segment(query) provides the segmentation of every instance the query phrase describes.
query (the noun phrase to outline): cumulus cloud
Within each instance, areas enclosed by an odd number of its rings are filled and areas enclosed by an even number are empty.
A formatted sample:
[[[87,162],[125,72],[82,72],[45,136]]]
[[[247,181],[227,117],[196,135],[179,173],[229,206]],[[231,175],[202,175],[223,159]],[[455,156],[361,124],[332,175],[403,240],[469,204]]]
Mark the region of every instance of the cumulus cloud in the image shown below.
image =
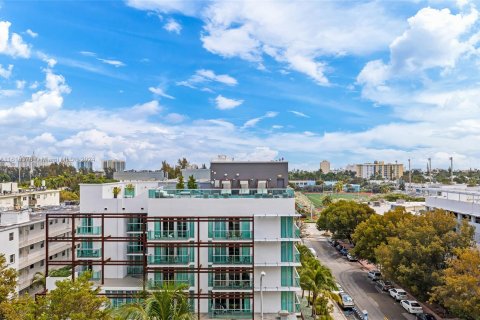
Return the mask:
[[[309,116],[304,113],[298,111],[292,110],[287,111],[299,117],[308,118],[310,118],[310,116]]]
[[[196,89],[196,86],[204,83],[215,82],[223,84],[230,86],[234,86],[238,84],[237,80],[229,75],[225,74],[216,74],[214,71],[206,69],[198,69],[188,80],[177,82],[177,86],[178,85],[184,86]],[[202,90],[209,89],[207,88],[203,88]]]
[[[187,117],[181,114],[175,113],[168,113],[164,118],[167,122],[176,124],[185,121],[186,118]]]
[[[117,68],[125,66],[125,63],[121,62],[123,61],[118,60],[108,59],[98,58],[96,59],[106,64],[111,65]]]
[[[172,96],[167,94],[164,90],[164,89],[159,86],[155,87],[149,87],[149,91],[158,96],[159,96],[170,99],[176,99]]]
[[[0,77],[7,79],[10,78],[14,66],[10,64],[5,68],[0,63]]]
[[[16,33],[10,33],[10,29],[11,23],[7,21],[0,21],[0,53],[12,56],[13,57],[29,58],[31,53],[29,44],[24,43],[22,37]]]
[[[35,32],[30,29],[28,29],[24,32],[27,34],[31,37],[34,38],[38,37],[38,33]]]
[[[63,76],[55,74],[49,69],[44,72],[46,73],[45,84],[45,89],[33,93],[30,99],[14,107],[0,107],[0,123],[17,123],[19,124],[24,121],[39,119],[45,119],[50,114],[62,108],[63,102],[63,95],[69,93],[70,89],[66,84]]]
[[[233,109],[241,105],[244,101],[242,100],[238,100],[227,98],[221,95],[218,95],[215,99],[216,107],[217,109],[222,110],[226,110]]]
[[[173,32],[177,34],[180,34],[182,27],[177,21],[171,18],[170,18],[164,26],[163,28],[168,31],[171,32]]]
[[[142,104],[138,104],[132,107],[131,110],[134,114],[137,114],[141,116],[146,116],[153,115],[159,113],[162,109],[157,100],[153,100]]]

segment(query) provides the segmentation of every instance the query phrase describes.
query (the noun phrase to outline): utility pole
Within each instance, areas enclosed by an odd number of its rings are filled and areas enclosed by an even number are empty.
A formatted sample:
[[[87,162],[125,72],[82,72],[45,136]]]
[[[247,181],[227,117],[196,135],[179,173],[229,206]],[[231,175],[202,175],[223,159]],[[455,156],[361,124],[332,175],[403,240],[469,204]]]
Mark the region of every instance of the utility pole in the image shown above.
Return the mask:
[[[411,182],[412,184],[411,178],[412,174],[411,176],[411,160],[409,157],[408,162],[409,178],[409,189],[411,189]]]
[[[451,164],[450,168],[451,172],[450,173],[451,182],[453,185],[453,157],[448,158],[450,159]]]

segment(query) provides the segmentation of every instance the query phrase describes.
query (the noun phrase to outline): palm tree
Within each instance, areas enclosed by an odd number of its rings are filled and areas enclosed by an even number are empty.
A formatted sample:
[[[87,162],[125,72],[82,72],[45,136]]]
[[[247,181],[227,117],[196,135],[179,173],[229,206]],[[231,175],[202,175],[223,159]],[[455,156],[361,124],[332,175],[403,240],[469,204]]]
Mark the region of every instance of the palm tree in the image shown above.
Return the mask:
[[[311,295],[312,311],[312,317],[315,313],[318,295],[328,295],[331,290],[336,288],[335,282],[330,270],[321,264],[315,259],[316,262],[310,263],[304,267],[302,267],[300,280],[303,285],[305,289],[309,290]]]
[[[150,292],[144,300],[140,302],[122,305],[117,312],[120,318],[120,319],[131,320],[189,320],[193,318],[188,300],[188,295],[182,290],[186,290],[186,286],[181,286],[175,287],[169,286],[165,286],[160,289]]]
[[[329,195],[325,196],[322,200],[322,204],[324,207],[328,207],[329,205],[333,203],[333,200],[331,196]]]
[[[34,287],[40,286],[44,288],[45,291],[46,287],[46,278],[44,273],[42,272],[36,272],[33,277],[31,285]]]

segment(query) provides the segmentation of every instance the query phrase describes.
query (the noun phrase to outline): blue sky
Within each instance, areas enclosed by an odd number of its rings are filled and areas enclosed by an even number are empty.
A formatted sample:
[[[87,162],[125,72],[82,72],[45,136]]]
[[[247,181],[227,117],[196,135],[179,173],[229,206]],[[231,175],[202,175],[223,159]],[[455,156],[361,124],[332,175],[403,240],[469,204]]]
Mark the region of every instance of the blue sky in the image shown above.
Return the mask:
[[[6,158],[33,153],[53,157],[94,157],[97,163],[106,158],[126,159],[128,168],[158,168],[163,159],[171,161],[184,156],[196,163],[205,163],[218,154],[226,154],[237,159],[272,159],[284,157],[296,168],[317,168],[320,160],[327,159],[337,168],[350,163],[378,160],[406,162],[410,157],[415,167],[423,167],[430,156],[435,166],[446,167],[450,156],[454,156],[456,167],[477,167],[480,118],[478,81],[480,25],[475,1],[353,1],[349,2],[319,1],[178,1],[130,0],[125,1],[2,1],[0,11],[0,156]]]

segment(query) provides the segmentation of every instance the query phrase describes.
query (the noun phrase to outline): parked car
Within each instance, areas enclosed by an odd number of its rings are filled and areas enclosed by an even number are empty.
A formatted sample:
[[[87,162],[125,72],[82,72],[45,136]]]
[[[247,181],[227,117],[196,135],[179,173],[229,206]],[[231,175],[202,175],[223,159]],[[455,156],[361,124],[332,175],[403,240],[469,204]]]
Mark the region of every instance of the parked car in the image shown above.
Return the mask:
[[[426,313],[418,313],[420,314],[416,314],[416,319],[421,320],[436,320],[436,319],[432,314]]]
[[[343,292],[339,294],[340,298],[340,304],[343,309],[352,308],[355,306],[353,300],[347,293]]]
[[[343,249],[343,246],[339,244],[338,245],[337,244],[335,248],[339,251]]]
[[[354,255],[350,253],[347,254],[347,259],[352,262],[358,261],[358,258]]]
[[[368,272],[368,278],[369,278],[374,281],[376,281],[380,279],[381,279],[381,272],[377,270],[372,270]]]
[[[378,280],[376,284],[382,291],[388,291],[393,288],[393,285],[391,281],[385,280]]]
[[[344,248],[340,250],[340,254],[344,256],[347,256],[348,254],[348,250],[345,248]]]
[[[398,301],[407,299],[407,293],[402,289],[397,288],[393,288],[389,290],[390,297],[391,296],[396,300]]]
[[[310,252],[311,252],[314,257],[317,257],[317,254],[314,248],[308,247],[310,248],[308,248]]]
[[[401,303],[402,307],[410,313],[413,314],[419,313],[423,313],[423,309],[420,304],[416,301],[412,300],[401,300]]]
[[[339,294],[344,292],[344,291],[340,284],[338,283],[336,283],[337,290],[332,290],[332,293],[336,294],[340,295]]]

